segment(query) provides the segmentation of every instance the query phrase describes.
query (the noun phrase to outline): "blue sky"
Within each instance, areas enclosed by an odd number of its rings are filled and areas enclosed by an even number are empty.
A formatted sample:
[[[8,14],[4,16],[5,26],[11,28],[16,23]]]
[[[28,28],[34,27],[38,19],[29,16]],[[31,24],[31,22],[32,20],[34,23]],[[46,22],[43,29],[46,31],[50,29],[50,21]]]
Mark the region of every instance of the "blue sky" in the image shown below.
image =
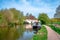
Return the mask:
[[[23,11],[24,15],[27,13],[31,13],[36,17],[38,17],[39,13],[47,13],[50,18],[53,18],[57,7],[58,7],[59,4],[60,6],[60,0],[0,0],[0,9],[2,9],[9,8],[7,9],[11,8],[15,8],[21,11]]]

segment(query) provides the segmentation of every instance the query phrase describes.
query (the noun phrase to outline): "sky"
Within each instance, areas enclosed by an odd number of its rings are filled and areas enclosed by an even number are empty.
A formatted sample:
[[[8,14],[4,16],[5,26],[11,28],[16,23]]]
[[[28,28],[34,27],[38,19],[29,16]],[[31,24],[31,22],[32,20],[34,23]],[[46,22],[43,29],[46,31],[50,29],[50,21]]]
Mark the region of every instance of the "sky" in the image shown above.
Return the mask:
[[[3,9],[8,8],[6,9],[12,8],[16,8],[18,10],[23,11],[24,15],[26,15],[26,13],[30,13],[36,17],[38,17],[39,13],[45,13],[50,17],[48,18],[53,18],[55,13],[56,13],[56,9],[60,4],[60,0],[0,0],[0,10]]]

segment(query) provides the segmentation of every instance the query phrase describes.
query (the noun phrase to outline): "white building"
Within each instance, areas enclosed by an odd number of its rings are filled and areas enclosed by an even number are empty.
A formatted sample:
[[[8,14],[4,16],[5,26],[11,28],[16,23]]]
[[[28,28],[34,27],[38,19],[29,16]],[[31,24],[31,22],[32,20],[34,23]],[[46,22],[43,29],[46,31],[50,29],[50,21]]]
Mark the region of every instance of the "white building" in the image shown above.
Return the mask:
[[[25,21],[31,23],[38,22],[40,21],[36,20],[26,19]]]

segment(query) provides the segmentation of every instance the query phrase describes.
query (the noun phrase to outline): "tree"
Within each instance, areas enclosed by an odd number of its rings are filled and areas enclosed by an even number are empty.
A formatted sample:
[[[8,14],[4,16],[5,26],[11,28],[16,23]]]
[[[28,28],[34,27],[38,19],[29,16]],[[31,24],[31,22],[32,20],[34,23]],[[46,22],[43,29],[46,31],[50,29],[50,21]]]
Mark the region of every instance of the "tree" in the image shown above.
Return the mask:
[[[54,14],[54,18],[59,19],[60,19],[60,4],[56,9],[56,13]]]
[[[26,15],[26,19],[32,19],[30,20],[36,19],[35,16],[34,16],[30,13],[31,14],[27,13]]]
[[[50,20],[52,20],[54,19],[53,23],[54,22],[60,22],[60,4],[56,9],[56,13],[54,14],[54,18]]]
[[[49,24],[50,22],[48,15],[45,13],[40,13],[38,17],[38,20],[40,20],[42,24]]]
[[[24,17],[23,12],[20,11],[15,9],[16,8],[12,8],[8,9],[0,10],[0,24],[4,24],[2,23],[4,22],[5,25],[7,21],[7,24],[11,24],[12,23],[13,24],[14,23],[18,24],[23,25]],[[3,20],[3,19],[4,19],[5,20]]]
[[[27,18],[29,15],[29,13],[27,13],[26,16]]]
[[[24,17],[23,12],[20,11],[15,9],[16,8],[12,8],[10,9],[6,9],[0,10],[0,30],[1,28],[0,33],[0,40],[15,40],[16,38],[21,36],[23,32],[24,31],[23,26],[20,26],[24,24],[23,23]],[[19,29],[18,27],[19,31],[17,30],[17,26],[19,27]],[[16,24],[17,24],[18,25],[16,25]],[[3,29],[3,27],[4,27],[4,28]]]
[[[18,23],[19,22],[20,25],[22,25],[23,24],[23,20],[24,20],[24,15],[23,15],[23,12],[20,11],[15,9],[15,8],[10,8],[9,10],[10,10],[10,12],[12,12],[13,16],[13,20]],[[18,22],[17,21],[18,21]]]

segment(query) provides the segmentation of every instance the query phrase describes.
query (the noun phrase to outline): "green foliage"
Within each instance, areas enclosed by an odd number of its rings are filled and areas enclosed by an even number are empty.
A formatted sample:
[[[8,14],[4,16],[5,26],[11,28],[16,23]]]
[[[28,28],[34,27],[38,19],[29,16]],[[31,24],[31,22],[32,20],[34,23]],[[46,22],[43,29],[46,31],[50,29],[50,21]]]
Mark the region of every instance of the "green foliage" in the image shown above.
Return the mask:
[[[19,12],[21,11],[14,9],[16,8],[12,8],[8,9],[2,10],[0,12],[0,23],[3,23],[4,21],[8,23],[8,24],[11,23],[9,24],[13,23],[20,24],[22,25],[24,20],[24,17],[23,12]]]
[[[60,26],[60,22],[55,22],[55,24],[59,24]]]
[[[0,26],[6,26],[7,24],[7,22],[3,14],[0,12]]]
[[[0,12],[0,23],[4,22],[3,21],[2,14]]]
[[[14,27],[16,25],[13,23],[8,23],[9,27]]]
[[[51,23],[55,24],[54,23],[60,24],[60,18],[52,18],[51,21]]]
[[[9,11],[13,14],[14,20],[18,20],[20,16],[20,11],[16,10],[15,8],[11,8]]]
[[[49,25],[51,28],[59,34],[60,34],[60,28],[53,26],[54,25]]]
[[[42,30],[39,30],[37,34],[34,35],[33,40],[47,40],[47,31],[45,27],[43,25],[41,29]]]
[[[39,14],[38,18],[41,22],[43,24],[49,24],[50,22],[50,20],[48,16],[46,15],[48,14],[42,13],[40,14]]]
[[[24,17],[23,12],[19,12],[21,11],[14,9],[16,8],[12,8],[10,9],[6,9],[0,10],[0,40],[15,40],[20,36],[21,36],[24,30],[23,31],[23,27],[22,24],[23,26]],[[19,26],[18,28],[16,27]],[[19,30],[19,31],[18,32],[18,30]]]

